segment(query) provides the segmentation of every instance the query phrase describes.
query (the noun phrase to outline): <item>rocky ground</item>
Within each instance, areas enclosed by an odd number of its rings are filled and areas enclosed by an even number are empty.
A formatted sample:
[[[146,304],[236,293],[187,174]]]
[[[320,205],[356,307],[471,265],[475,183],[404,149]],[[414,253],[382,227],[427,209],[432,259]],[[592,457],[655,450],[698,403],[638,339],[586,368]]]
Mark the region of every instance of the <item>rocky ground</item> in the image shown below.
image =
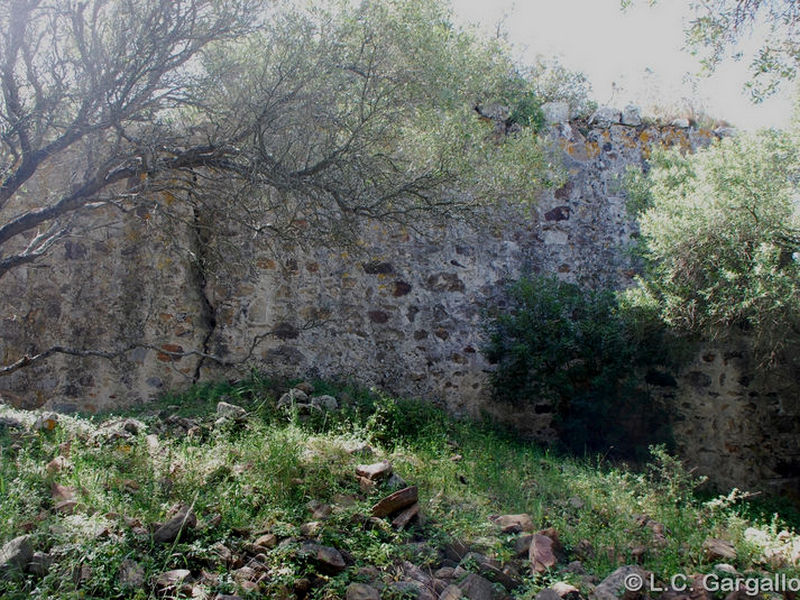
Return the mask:
[[[465,458],[450,439],[442,464],[456,469],[454,488],[419,485],[380,448],[352,437],[338,444],[333,465],[330,453],[316,456],[315,469],[273,471],[271,485],[303,490],[286,501],[291,510],[277,510],[253,483],[230,487],[257,468],[252,459],[235,445],[253,426],[253,413],[229,401],[219,401],[213,414],[193,417],[165,412],[145,418],[111,418],[98,423],[54,414],[19,411],[0,405],[3,470],[2,491],[7,500],[0,563],[0,594],[4,597],[215,598],[344,598],[351,600],[416,598],[423,600],[502,600],[507,598],[625,600],[656,596],[671,600],[737,600],[760,595],[747,591],[744,581],[715,592],[703,590],[702,576],[713,582],[799,573],[800,537],[791,532],[744,526],[736,537],[714,525],[690,543],[657,518],[643,513],[618,514],[610,528],[627,522],[619,546],[578,536],[580,519],[603,509],[593,498],[574,494],[561,500],[570,519],[560,521],[526,513],[502,514],[503,505],[489,501],[474,515],[466,500],[463,510],[482,522],[469,528],[448,527],[459,518],[459,504],[451,497],[444,512],[442,497],[467,486],[474,473],[457,469]],[[334,395],[315,395],[309,384],[293,388],[278,398],[275,409],[301,421],[340,410]],[[12,478],[12,464],[29,469],[32,447],[38,448],[34,498],[23,498],[22,474]],[[770,590],[766,597],[796,599],[794,590]],[[684,567],[684,578],[670,582],[667,571]],[[668,563],[666,557],[686,552],[683,563]],[[98,483],[103,469],[116,475]],[[196,454],[213,445],[212,456]],[[300,454],[315,451],[311,441]],[[628,511],[628,505],[604,509]],[[221,456],[228,453],[239,458],[229,461]],[[114,460],[101,465],[103,455]]]

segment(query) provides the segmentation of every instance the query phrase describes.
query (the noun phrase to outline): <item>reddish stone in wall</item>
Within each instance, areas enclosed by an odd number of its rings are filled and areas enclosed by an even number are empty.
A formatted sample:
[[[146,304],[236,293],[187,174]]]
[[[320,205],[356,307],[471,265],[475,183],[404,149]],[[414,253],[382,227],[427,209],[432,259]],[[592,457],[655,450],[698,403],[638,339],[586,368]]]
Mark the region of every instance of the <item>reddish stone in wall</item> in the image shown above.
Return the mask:
[[[568,220],[570,216],[570,208],[567,206],[558,206],[546,212],[544,216],[546,221],[559,221]]]
[[[164,344],[160,347],[163,352],[157,352],[157,360],[164,362],[174,362],[180,360],[183,356],[177,356],[170,353],[183,353],[185,349],[181,346],[176,344]]]
[[[382,324],[388,322],[390,316],[386,312],[378,310],[368,311],[368,317],[372,322]]]
[[[409,283],[399,280],[394,283],[393,297],[399,297],[407,295],[411,291],[412,287]]]

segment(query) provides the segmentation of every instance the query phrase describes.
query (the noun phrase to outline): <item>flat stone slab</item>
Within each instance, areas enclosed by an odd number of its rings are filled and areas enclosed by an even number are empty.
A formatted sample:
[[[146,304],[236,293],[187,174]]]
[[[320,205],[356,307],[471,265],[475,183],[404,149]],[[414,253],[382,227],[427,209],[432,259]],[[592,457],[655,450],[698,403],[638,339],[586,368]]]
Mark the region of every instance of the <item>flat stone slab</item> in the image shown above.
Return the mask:
[[[191,571],[184,569],[175,569],[160,574],[156,581],[156,587],[163,589],[168,589],[175,588],[185,580],[191,576]]]
[[[392,522],[392,526],[396,529],[404,529],[409,524],[411,520],[419,515],[420,507],[419,503],[417,502],[408,507],[398,514]]]
[[[372,516],[377,517],[384,517],[410,506],[418,501],[418,490],[417,486],[411,486],[400,490],[384,498],[374,505],[371,512]]]
[[[356,468],[356,474],[371,481],[379,481],[388,478],[392,473],[392,466],[390,462],[385,460],[383,461],[367,465],[358,465]]]
[[[527,514],[509,514],[495,517],[491,519],[494,523],[498,525],[504,533],[516,533],[525,532],[532,533],[534,529],[533,523],[531,517]]]

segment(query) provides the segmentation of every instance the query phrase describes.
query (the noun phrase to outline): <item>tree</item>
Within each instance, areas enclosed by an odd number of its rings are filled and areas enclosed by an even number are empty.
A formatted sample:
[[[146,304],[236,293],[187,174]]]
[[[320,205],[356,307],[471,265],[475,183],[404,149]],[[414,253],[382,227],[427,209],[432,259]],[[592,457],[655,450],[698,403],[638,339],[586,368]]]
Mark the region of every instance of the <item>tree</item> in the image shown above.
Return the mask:
[[[3,106],[0,112],[0,210],[4,213],[0,227],[0,277],[11,269],[38,259],[70,231],[71,215],[93,203],[135,198],[147,189],[149,179],[157,173],[223,165],[224,144],[213,137],[202,144],[179,145],[178,132],[159,118],[164,112],[192,101],[191,65],[198,53],[211,43],[242,35],[252,28],[247,17],[257,4],[249,0],[195,0],[130,2],[101,0],[85,3],[12,0],[0,12],[0,42],[3,48],[2,77]],[[26,189],[40,174],[56,166],[60,158],[74,164],[61,181],[46,189]],[[118,183],[127,182],[122,192]]]
[[[746,85],[754,101],[759,101],[778,90],[781,84],[795,79],[800,61],[800,3],[796,0],[694,0],[689,3],[694,15],[685,31],[685,39],[690,50],[701,57],[703,68],[712,73],[720,63],[727,58],[742,59],[742,53],[738,48],[743,40],[755,32],[763,35],[763,42],[751,58],[750,67],[752,78]],[[620,0],[623,8],[632,4],[632,0]],[[651,6],[659,0],[649,0]]]
[[[641,249],[647,266],[641,289],[629,292],[643,304],[655,306],[667,324],[686,335],[719,340],[744,335],[753,339],[756,355],[764,365],[796,359],[800,345],[800,217],[798,202],[800,187],[800,147],[790,133],[764,132],[725,140],[688,157],[676,151],[659,151],[652,156],[650,174],[633,187],[641,225]]]
[[[501,118],[488,130],[477,114],[494,102],[528,98],[529,86],[497,42],[484,42],[450,24],[447,11],[431,0],[321,4],[305,8],[259,0],[13,0],[0,6],[2,105],[0,109],[0,276],[39,260],[67,237],[76,235],[97,206],[113,206],[124,212],[160,213],[195,226],[229,221],[265,239],[297,235],[299,222],[323,235],[346,236],[364,217],[413,223],[428,213],[449,216],[491,198],[522,195],[543,181],[544,161],[532,127]],[[106,355],[110,352],[57,347],[36,354],[40,360],[54,351]],[[31,357],[22,357],[3,372],[30,363]]]

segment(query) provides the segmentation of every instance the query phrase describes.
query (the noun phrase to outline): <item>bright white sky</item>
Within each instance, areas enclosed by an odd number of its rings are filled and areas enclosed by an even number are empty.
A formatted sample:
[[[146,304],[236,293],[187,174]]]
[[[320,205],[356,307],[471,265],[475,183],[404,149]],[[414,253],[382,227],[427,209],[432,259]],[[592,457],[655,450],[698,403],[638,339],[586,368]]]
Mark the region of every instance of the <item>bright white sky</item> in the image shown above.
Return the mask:
[[[479,24],[483,30],[493,34],[501,23],[522,62],[531,63],[538,54],[558,57],[565,66],[583,72],[591,81],[595,99],[600,104],[611,104],[621,108],[630,102],[640,105],[645,113],[655,103],[676,107],[675,114],[685,105],[684,98],[693,98],[694,105],[702,107],[713,117],[726,120],[743,129],[787,126],[792,112],[791,86],[759,105],[753,105],[742,91],[742,85],[748,79],[746,62],[726,64],[711,79],[700,78],[696,95],[684,80],[685,73],[697,73],[699,66],[697,60],[683,50],[683,20],[690,16],[686,0],[662,0],[655,8],[642,1],[623,13],[617,0],[452,0],[456,20],[466,24]]]

